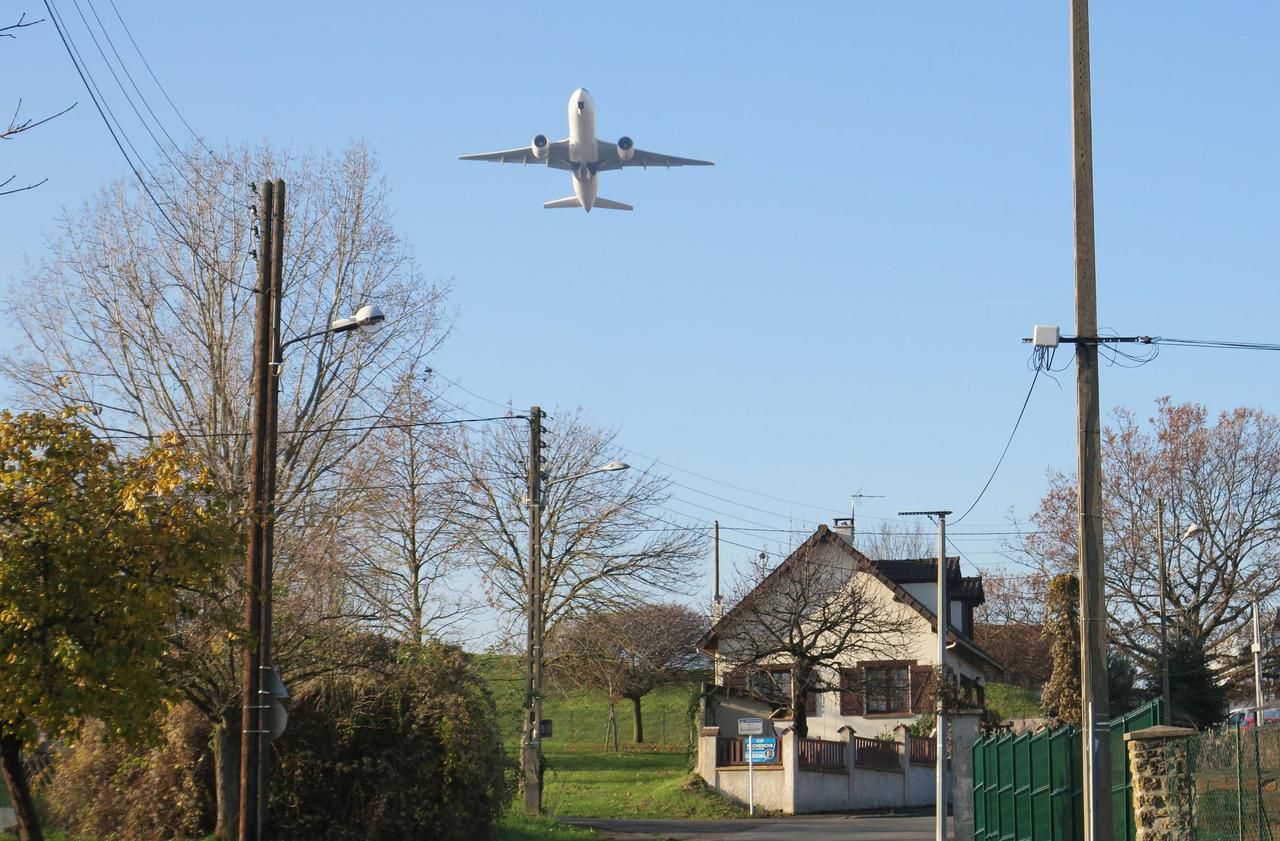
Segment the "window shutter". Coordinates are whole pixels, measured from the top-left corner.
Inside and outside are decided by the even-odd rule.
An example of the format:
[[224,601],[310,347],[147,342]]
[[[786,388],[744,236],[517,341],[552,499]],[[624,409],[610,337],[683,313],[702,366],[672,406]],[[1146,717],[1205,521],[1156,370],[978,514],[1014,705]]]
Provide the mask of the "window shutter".
[[929,695],[934,683],[935,675],[933,667],[926,665],[922,666],[910,666],[911,712],[917,714],[931,711],[932,706]]
[[859,668],[841,669],[842,685],[840,695],[840,715],[862,715],[864,711],[864,703],[863,670]]
[[738,668],[731,672],[729,676],[729,688],[734,692],[741,694],[747,694],[748,673],[746,668]]
[[811,689],[805,690],[805,708],[806,716],[816,716],[817,712],[817,697],[818,693]]

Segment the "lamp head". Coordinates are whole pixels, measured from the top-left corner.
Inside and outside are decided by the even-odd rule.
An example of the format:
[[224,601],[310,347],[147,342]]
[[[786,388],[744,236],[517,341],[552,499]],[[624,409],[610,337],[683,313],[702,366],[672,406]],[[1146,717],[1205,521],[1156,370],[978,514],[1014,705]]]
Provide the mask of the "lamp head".
[[1192,523],[1186,530],[1182,538],[1184,541],[1189,539],[1194,536],[1203,536],[1205,531],[1204,527],[1197,523]]
[[609,472],[620,471],[629,469],[630,465],[620,461],[615,460],[608,463],[600,468],[600,472]]
[[366,304],[357,311],[354,320],[358,328],[364,333],[374,333],[384,325],[386,318],[382,310],[377,305]]

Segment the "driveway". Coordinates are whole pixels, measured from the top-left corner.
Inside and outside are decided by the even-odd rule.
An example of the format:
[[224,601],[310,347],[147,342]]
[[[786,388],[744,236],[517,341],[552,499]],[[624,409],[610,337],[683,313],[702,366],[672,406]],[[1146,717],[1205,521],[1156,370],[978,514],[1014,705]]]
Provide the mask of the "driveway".
[[593,828],[606,838],[622,841],[650,841],[672,839],[676,841],[798,841],[880,841],[934,841],[933,815],[907,816],[860,815],[817,815],[813,816],[794,816],[770,819],[696,820],[614,820],[583,818],[561,818],[562,822],[577,826]]

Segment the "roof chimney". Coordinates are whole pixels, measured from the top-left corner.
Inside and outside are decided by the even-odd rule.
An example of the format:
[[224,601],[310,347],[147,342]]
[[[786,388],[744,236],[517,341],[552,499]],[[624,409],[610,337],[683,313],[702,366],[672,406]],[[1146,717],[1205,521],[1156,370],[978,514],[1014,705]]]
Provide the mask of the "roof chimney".
[[852,518],[845,518],[842,517],[833,519],[832,531],[844,538],[852,545],[854,538],[854,522]]

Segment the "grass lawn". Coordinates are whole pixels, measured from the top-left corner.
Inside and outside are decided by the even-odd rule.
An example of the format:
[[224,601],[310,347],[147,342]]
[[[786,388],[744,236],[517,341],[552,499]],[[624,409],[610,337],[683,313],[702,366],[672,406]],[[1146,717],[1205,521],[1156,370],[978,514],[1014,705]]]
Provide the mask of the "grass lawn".
[[997,711],[1002,719],[1036,718],[1043,715],[1038,696],[1034,691],[1012,685],[988,682],[985,687],[985,696],[987,707]]
[[[549,683],[543,702],[543,717],[553,720],[553,734],[542,745],[547,766],[543,795],[544,811],[550,815],[611,818],[705,818],[746,816],[745,809],[705,790],[685,785],[689,775],[690,702],[699,687],[696,680],[656,690],[643,698],[645,744],[633,744],[632,705],[627,701],[616,708],[621,751],[604,750],[609,705],[601,693]],[[523,716],[523,660],[516,657],[483,654],[478,660],[497,702],[509,755],[517,758]]]
[[689,775],[685,751],[657,751],[626,750],[616,753],[585,745],[553,745],[549,740],[544,746],[548,768],[544,783],[544,807],[548,814],[579,817],[636,818],[713,818],[746,816],[747,809],[700,788],[685,786]]
[[503,841],[589,841],[600,838],[594,831],[567,826],[547,818],[529,818],[519,813],[517,808],[505,816],[501,824],[499,838]]

